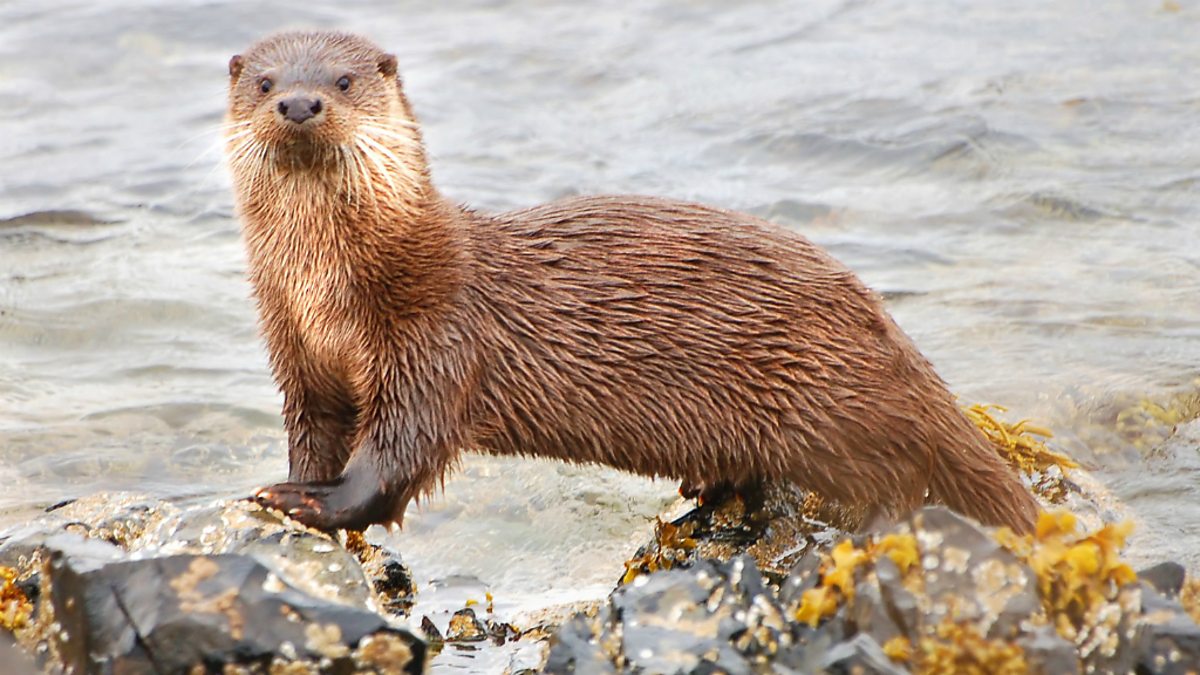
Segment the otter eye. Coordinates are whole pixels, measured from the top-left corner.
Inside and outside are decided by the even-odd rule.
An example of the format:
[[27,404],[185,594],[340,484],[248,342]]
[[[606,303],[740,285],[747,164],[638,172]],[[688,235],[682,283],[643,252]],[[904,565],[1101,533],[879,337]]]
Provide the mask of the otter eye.
[[341,91],[346,92],[350,87],[351,81],[348,76],[343,76],[337,80],[336,84]]
[[270,92],[273,86],[273,82],[268,78],[263,78],[260,82],[260,90],[263,94]]

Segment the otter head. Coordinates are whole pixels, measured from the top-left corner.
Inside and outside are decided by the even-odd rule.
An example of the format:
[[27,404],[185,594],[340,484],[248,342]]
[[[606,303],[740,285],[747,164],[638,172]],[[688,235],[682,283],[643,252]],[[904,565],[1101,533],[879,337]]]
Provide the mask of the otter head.
[[426,165],[419,132],[401,88],[395,57],[359,36],[335,32],[287,32],[268,37],[229,61],[230,82],[226,150],[242,197],[270,191],[271,186],[258,183],[303,175],[312,189],[312,181],[324,179],[330,189],[345,195],[348,201],[395,202],[419,193],[426,180]]

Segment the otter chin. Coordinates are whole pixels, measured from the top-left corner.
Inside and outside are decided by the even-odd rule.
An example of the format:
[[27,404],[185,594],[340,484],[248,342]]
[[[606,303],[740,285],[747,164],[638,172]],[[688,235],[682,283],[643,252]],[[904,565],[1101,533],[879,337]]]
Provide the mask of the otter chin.
[[800,235],[749,215],[693,203],[638,196],[583,196],[504,214],[482,214],[447,201],[432,185],[419,126],[401,86],[395,57],[359,36],[333,32],[288,32],[267,38],[231,60],[226,148],[248,255],[249,272],[275,379],[283,393],[290,468],[287,482],[259,490],[257,500],[313,527],[328,530],[401,522],[411,500],[432,491],[465,450],[614,466],[640,475],[677,478],[689,494],[706,494],[783,480],[868,514],[870,520],[900,517],[926,502],[942,503],[984,523],[1031,531],[1038,507],[1027,489],[959,410],[942,379],[886,312],[879,298],[829,254]]

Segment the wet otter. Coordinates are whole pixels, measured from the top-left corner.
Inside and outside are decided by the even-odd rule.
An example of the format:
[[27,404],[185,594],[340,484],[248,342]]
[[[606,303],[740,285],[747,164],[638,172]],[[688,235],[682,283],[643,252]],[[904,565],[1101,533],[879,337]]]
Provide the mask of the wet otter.
[[433,489],[463,450],[606,464],[643,475],[677,477],[692,492],[782,478],[843,503],[893,518],[927,501],[941,502],[984,522],[1031,530],[1036,502],[959,410],[940,378],[854,274],[804,238],[746,214],[663,199],[621,196],[575,198],[501,215],[479,214],[446,201],[431,184],[419,129],[401,87],[395,58],[358,36],[327,32],[292,32],[269,37],[232,59],[227,149],[248,251],[250,274],[276,379],[285,396],[283,413],[289,441],[290,481],[261,490],[257,499],[319,529],[355,528],[402,519],[410,500]]

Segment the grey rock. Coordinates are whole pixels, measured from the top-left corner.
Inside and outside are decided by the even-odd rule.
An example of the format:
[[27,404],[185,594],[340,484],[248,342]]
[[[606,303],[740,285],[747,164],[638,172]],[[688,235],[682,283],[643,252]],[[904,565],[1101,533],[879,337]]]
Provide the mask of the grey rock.
[[1067,675],[1081,672],[1080,660],[1074,645],[1060,636],[1050,626],[1042,626],[1018,638],[1017,644],[1024,650],[1026,662],[1031,675]]
[[922,617],[925,623],[937,623],[946,614],[937,608],[954,607],[956,621],[973,621],[989,639],[1014,639],[1021,633],[1021,623],[1041,608],[1034,575],[1020,559],[1003,547],[976,523],[946,508],[930,507],[916,512],[908,523],[896,528],[897,532],[911,531],[915,536],[921,553],[926,595],[932,610]]
[[692,569],[667,571],[641,577],[614,592],[607,607],[596,618],[578,617],[561,629],[549,657],[547,672],[612,672],[614,655],[607,650],[616,646],[625,669],[634,672],[687,673],[724,672],[729,674],[767,672],[775,654],[792,643],[788,621],[754,565],[745,557],[721,564],[701,560]]
[[1200,671],[1200,628],[1178,601],[1161,595],[1146,580],[1141,581],[1141,614],[1137,616],[1135,625],[1136,637],[1123,647],[1120,653],[1125,659],[1135,661],[1138,673],[1194,673]]
[[1152,566],[1136,573],[1140,581],[1146,582],[1158,592],[1169,598],[1174,598],[1178,596],[1183,586],[1186,576],[1186,569],[1177,562],[1166,561]]
[[887,657],[879,643],[869,635],[859,634],[850,640],[836,645],[827,652],[821,663],[821,668],[829,673],[852,673],[856,675],[907,675],[908,671],[896,665]]
[[391,627],[377,614],[311,597],[279,579],[271,570],[252,557],[241,555],[177,555],[139,560],[102,561],[92,550],[79,550],[78,542],[49,542],[50,603],[61,629],[51,639],[65,669],[77,672],[185,672],[198,664],[219,669],[226,664],[268,666],[273,659],[310,661],[326,673],[354,667],[355,649],[369,640],[394,640],[397,647],[390,652],[396,666],[403,662],[405,672],[422,672],[426,645],[410,633]]
[[610,620],[610,610],[606,607],[601,609],[597,617],[592,618],[582,614],[578,615],[562,626],[556,634],[543,672],[553,675],[563,675],[571,673],[578,675],[606,675],[619,672],[617,668],[600,646],[597,635]]
[[185,510],[166,518],[134,543],[132,549],[147,555],[195,554],[208,555],[233,553],[253,555],[290,583],[317,597],[357,607],[369,608],[373,597],[372,588],[358,560],[339,543],[323,533],[289,526],[276,514],[248,501],[222,502]]

